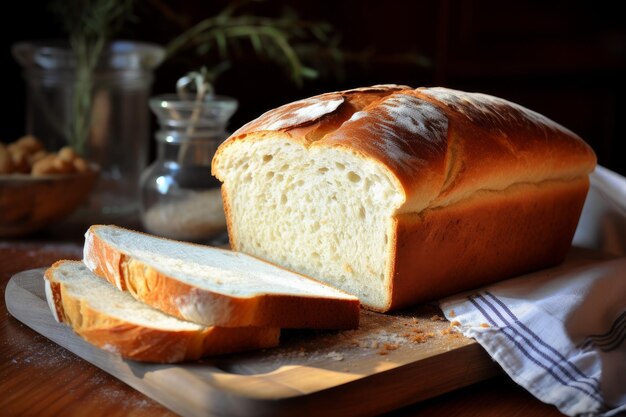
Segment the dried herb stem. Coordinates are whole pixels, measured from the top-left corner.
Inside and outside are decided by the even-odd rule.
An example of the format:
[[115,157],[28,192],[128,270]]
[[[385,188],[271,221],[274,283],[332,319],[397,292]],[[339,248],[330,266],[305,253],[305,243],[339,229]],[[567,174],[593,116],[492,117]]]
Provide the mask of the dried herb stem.
[[72,92],[71,116],[64,130],[68,144],[74,148],[80,155],[84,153],[91,126],[92,98],[94,92],[96,68],[106,45],[113,33],[130,17],[133,0],[53,0],[49,6],[62,23],[69,36],[69,44],[74,56],[76,65],[74,85]]

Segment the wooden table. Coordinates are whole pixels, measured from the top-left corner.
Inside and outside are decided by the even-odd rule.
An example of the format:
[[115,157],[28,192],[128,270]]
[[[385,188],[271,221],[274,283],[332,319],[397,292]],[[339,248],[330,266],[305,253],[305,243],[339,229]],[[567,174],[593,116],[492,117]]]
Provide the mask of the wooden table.
[[[40,335],[13,318],[7,311],[4,299],[4,290],[10,277],[20,271],[49,265],[59,259],[81,259],[80,231],[66,229],[23,240],[0,240],[0,376],[0,413],[4,416],[23,415],[62,416],[170,416],[174,414],[156,402]],[[562,416],[554,407],[541,403],[502,374],[490,380],[397,410],[389,415],[398,416],[541,416]]]

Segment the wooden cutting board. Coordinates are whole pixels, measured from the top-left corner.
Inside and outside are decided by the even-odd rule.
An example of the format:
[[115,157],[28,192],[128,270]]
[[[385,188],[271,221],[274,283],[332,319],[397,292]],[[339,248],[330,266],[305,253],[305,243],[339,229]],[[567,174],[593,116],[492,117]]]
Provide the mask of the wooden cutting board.
[[360,329],[351,331],[282,331],[280,347],[255,352],[217,357],[202,361],[177,365],[148,364],[124,360],[89,344],[73,333],[69,327],[54,320],[45,299],[42,268],[16,274],[6,287],[6,306],[13,316],[43,335],[183,416],[229,415],[244,416],[256,415],[289,416],[323,415],[328,416],[374,415],[447,392],[491,377],[499,372],[499,368],[476,342],[450,331],[450,324],[440,317],[441,313],[436,306],[425,306],[391,315],[362,311]]

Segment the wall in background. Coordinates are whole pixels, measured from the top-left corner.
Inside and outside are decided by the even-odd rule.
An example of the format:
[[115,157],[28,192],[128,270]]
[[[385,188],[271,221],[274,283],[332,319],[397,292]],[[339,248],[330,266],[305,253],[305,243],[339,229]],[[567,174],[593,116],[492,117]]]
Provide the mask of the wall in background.
[[[598,1],[531,1],[505,2],[490,0],[403,1],[399,0],[373,1],[353,0],[309,2],[293,2],[274,0],[256,6],[262,13],[277,14],[285,7],[291,7],[306,19],[330,21],[341,38],[341,47],[350,58],[341,71],[307,83],[301,89],[289,81],[285,72],[271,63],[245,54],[234,67],[223,75],[217,85],[218,93],[236,96],[242,104],[230,127],[235,128],[268,109],[289,101],[326,91],[378,83],[397,83],[419,86],[439,85],[497,95],[519,103],[546,115],[576,132],[588,141],[597,152],[600,163],[626,175],[626,30],[618,2]],[[0,126],[0,141],[14,140],[24,132],[25,118],[24,88],[19,67],[10,56],[10,45],[17,40],[62,37],[62,32],[41,1],[17,1],[0,18],[5,27],[17,27],[1,39],[0,57],[5,76],[3,90],[10,101],[3,106],[4,119]],[[158,1],[138,0],[135,12],[138,20],[126,29],[125,37],[162,43],[182,28],[216,12],[227,2],[189,1],[173,6],[179,19],[174,23],[155,7]],[[173,92],[175,80],[192,66],[202,64],[199,60],[181,56],[167,63],[157,71],[154,93]]]

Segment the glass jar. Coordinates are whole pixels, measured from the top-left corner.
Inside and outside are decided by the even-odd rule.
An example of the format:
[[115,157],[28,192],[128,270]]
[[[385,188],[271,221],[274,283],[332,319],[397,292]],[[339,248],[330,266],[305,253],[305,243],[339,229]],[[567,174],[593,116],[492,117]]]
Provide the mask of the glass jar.
[[223,208],[219,181],[211,176],[211,162],[217,148],[230,134],[224,129],[229,119],[237,109],[237,101],[233,98],[221,96],[208,96],[201,102],[182,99],[175,95],[164,95],[150,99],[150,107],[157,117],[160,127],[155,136],[157,143],[157,158],[144,172],[141,177],[141,198],[140,205],[141,219],[145,229],[153,234],[178,240],[198,242],[207,242],[227,229]]
[[[137,190],[141,173],[147,165],[150,125],[149,113],[147,107],[154,70],[165,58],[165,49],[155,44],[130,41],[115,41],[106,45],[93,72],[91,85],[82,85],[85,91],[77,90],[77,57],[66,42],[21,42],[12,46],[12,53],[23,68],[27,89],[27,107],[26,132],[41,140],[49,151],[55,151],[66,145],[70,144],[86,158],[100,166],[100,178],[86,206],[79,209],[78,217],[92,222],[112,222],[120,224],[132,224],[137,221],[138,205]],[[81,121],[88,124],[86,128],[87,137],[73,135]],[[86,114],[81,114],[85,109],[77,105],[77,99],[84,100],[86,95],[91,100]]]

